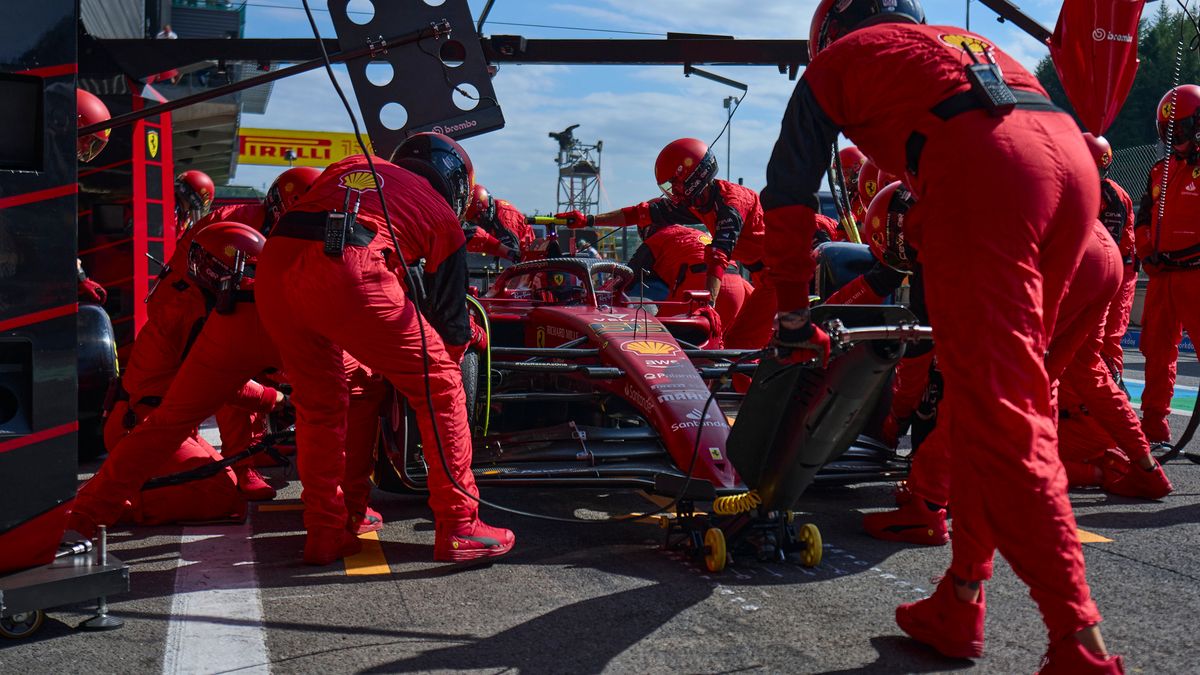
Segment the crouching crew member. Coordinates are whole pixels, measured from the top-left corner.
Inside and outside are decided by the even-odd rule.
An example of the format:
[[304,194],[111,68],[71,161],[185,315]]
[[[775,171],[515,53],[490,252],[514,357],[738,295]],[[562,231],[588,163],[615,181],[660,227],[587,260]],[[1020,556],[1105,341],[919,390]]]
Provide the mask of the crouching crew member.
[[526,220],[526,216],[508,201],[494,198],[484,186],[476,184],[472,191],[472,196],[464,217],[464,233],[467,237],[467,251],[473,253],[483,253],[517,262],[521,261],[535,238],[534,232]]
[[[510,550],[515,540],[511,531],[486,525],[480,519],[471,463],[472,450],[460,369],[447,350],[460,351],[472,337],[465,300],[466,278],[465,242],[459,219],[470,201],[474,172],[466,152],[448,136],[426,133],[411,136],[395,150],[392,162],[374,158],[375,176],[366,156],[353,156],[331,165],[271,233],[257,271],[257,297],[264,324],[278,347],[294,391],[299,462],[307,532],[305,558],[311,562],[329,562],[358,551],[358,540],[346,532],[347,513],[341,491],[347,418],[347,387],[341,354],[343,349],[372,371],[388,379],[409,402],[416,415],[429,472],[430,503],[436,518],[435,560],[456,561],[500,555]],[[385,251],[409,267],[424,259],[423,321],[412,296],[385,260]]]
[[221,456],[195,432],[201,422],[227,402],[248,412],[267,414],[285,400],[281,393],[248,380],[279,361],[264,354],[271,345],[262,346],[255,331],[241,320],[246,311],[238,312],[240,305],[252,297],[253,265],[265,239],[255,230],[237,223],[216,223],[196,234],[190,248],[191,281],[207,288],[216,298],[214,314],[204,323],[177,372],[173,372],[163,395],[150,402],[144,398],[132,401],[127,414],[144,417],[128,434],[117,438],[106,437],[110,455],[97,474],[81,488],[76,499],[69,527],[90,536],[98,525],[112,525],[122,516],[127,500],[134,502],[134,520],[149,523],[243,517],[245,502],[233,470],[227,468],[215,476],[177,486],[147,490],[138,495],[146,481],[154,476],[175,473],[220,460]]
[[[948,415],[955,531],[951,566],[932,598],[898,607],[897,622],[906,633],[952,657],[977,657],[983,652],[985,600],[982,583],[990,578],[997,547],[1032,591],[1050,633],[1045,672],[1120,672],[1121,658],[1108,656],[1097,626],[1101,618],[1087,587],[1084,562],[1058,453],[1051,383],[1044,361],[1065,287],[1081,257],[1099,202],[1099,177],[1073,119],[1054,108],[1034,76],[983,37],[958,28],[924,25],[924,13],[917,0],[823,0],[815,11],[809,44],[812,58],[789,103],[767,172],[768,184],[763,193],[767,227],[767,260],[779,299],[776,344],[801,359],[829,356],[829,337],[809,320],[807,295],[814,265],[805,245],[814,236],[817,193],[840,131],[889,174],[904,174],[918,201],[910,212],[909,235],[921,255],[930,321],[937,332],[939,363],[945,379],[944,413]],[[962,171],[962,149],[971,148],[973,172]]]
[[703,224],[712,236],[712,242],[706,245],[706,286],[714,301],[719,297],[723,275],[731,262],[741,262],[751,273],[751,280],[756,291],[740,312],[738,321],[726,327],[725,342],[729,348],[760,349],[769,341],[774,292],[764,273],[764,234],[761,204],[757,193],[746,187],[715,178],[718,172],[717,160],[706,144],[697,139],[683,138],[669,144],[659,153],[655,166],[656,181],[664,196],[633,206],[591,217],[576,211],[556,215],[570,221],[570,227],[690,224]]
[[1161,160],[1152,168],[1135,225],[1136,251],[1149,278],[1143,311],[1140,350],[1145,358],[1145,388],[1142,395],[1142,426],[1150,443],[1170,442],[1170,429],[1167,421],[1176,377],[1179,344],[1184,330],[1194,339],[1200,335],[1200,233],[1200,140],[1200,86],[1188,84],[1177,87],[1165,95],[1158,105],[1158,128],[1160,139],[1172,150],[1168,159]]
[[[686,291],[706,291],[707,266],[704,249],[711,243],[711,236],[693,228],[680,225],[650,225],[637,228],[643,242],[628,262],[636,278],[643,276],[660,279],[670,290],[668,301],[682,301],[686,299]],[[754,288],[744,279],[735,273],[724,275],[715,306],[723,326],[732,326]]]
[[211,178],[206,173],[196,170],[190,170],[184,172],[177,177],[175,184],[176,237],[180,237],[202,219],[208,212],[212,204],[215,194],[215,185]]

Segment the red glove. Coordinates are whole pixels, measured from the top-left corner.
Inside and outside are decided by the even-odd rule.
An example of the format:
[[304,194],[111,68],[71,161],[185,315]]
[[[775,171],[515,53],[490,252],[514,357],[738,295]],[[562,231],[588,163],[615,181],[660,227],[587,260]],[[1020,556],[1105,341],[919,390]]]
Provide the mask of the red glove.
[[555,218],[567,220],[569,229],[576,229],[594,226],[594,216],[586,216],[578,210],[555,214]]
[[692,315],[706,319],[710,324],[709,340],[705,342],[705,347],[709,349],[723,349],[723,328],[720,316],[714,307],[706,305],[695,308]]
[[486,351],[488,348],[488,336],[486,331],[475,320],[471,315],[470,320],[472,335],[468,342],[468,346],[472,346],[481,351]]
[[78,282],[78,295],[80,300],[85,301],[89,301],[103,305],[106,301],[107,295],[106,291],[102,286],[88,278],[84,278]]
[[781,312],[776,316],[775,332],[770,344],[776,350],[777,360],[784,364],[805,364],[817,359],[822,367],[828,364],[831,347],[830,338],[824,331],[809,320],[807,311],[799,312]]

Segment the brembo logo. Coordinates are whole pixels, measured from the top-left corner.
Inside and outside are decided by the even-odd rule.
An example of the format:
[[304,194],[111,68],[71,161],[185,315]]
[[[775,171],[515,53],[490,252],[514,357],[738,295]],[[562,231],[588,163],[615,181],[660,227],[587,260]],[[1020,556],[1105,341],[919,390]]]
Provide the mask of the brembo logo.
[[451,134],[478,126],[476,120],[468,120],[463,122],[447,126],[436,125],[431,129],[434,133],[447,134]]
[[1126,43],[1132,43],[1134,40],[1133,36],[1128,34],[1119,34],[1097,27],[1092,34],[1095,41],[1106,41],[1104,40]]

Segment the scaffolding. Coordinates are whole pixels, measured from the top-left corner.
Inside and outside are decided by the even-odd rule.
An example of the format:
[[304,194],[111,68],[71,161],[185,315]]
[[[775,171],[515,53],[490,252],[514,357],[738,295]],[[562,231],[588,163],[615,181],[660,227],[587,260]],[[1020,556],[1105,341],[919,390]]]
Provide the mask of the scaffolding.
[[576,139],[573,132],[579,125],[575,124],[560,132],[550,132],[549,136],[559,143],[559,151],[555,161],[558,167],[557,207],[560,212],[575,210],[591,215],[596,214],[599,204],[599,189],[601,177],[601,155],[604,141],[598,141],[594,144],[585,144]]

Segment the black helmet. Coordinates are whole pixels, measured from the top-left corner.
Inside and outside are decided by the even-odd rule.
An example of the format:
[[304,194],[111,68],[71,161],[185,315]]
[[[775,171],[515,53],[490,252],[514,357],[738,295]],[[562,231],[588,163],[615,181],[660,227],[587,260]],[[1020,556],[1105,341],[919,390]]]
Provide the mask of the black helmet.
[[425,177],[438,192],[442,194],[461,220],[470,202],[474,183],[474,174],[472,162],[464,149],[453,139],[441,133],[423,132],[409,137],[394,150],[391,159],[392,163]]
[[903,21],[920,24],[925,24],[925,14],[919,0],[822,0],[813,14],[808,47],[810,61],[833,42],[869,21]]

